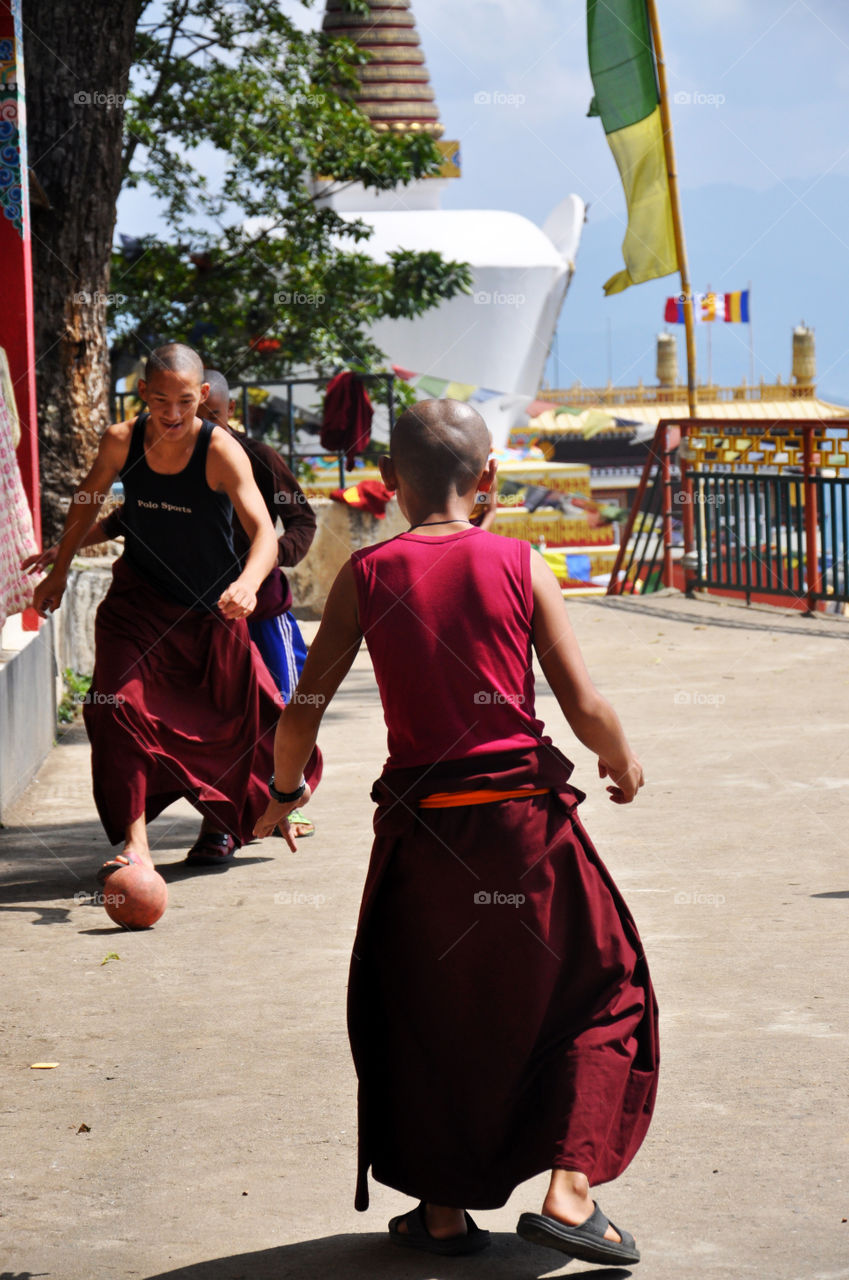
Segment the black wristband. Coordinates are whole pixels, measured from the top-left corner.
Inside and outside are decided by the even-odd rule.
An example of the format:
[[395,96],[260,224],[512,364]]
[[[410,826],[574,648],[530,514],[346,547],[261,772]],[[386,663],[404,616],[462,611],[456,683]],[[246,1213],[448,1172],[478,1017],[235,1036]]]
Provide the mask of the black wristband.
[[299,800],[306,790],[306,782],[304,778],[300,785],[292,792],[286,793],[278,791],[275,787],[274,782],[274,774],[269,781],[268,787],[271,798],[279,803],[289,803]]

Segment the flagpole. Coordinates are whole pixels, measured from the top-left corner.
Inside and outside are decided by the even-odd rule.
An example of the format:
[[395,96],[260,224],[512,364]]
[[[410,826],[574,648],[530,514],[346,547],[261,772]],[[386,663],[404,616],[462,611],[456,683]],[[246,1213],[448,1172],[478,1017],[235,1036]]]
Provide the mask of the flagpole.
[[679,196],[673,135],[668,106],[665,64],[659,22],[655,0],[646,0],[658,78],[659,102],[675,244],[679,267],[684,313],[687,360],[687,380],[689,413],[691,417],[697,416],[696,368],[696,355],[693,302]]
[[750,378],[751,386],[754,387],[755,374],[753,338],[751,315],[752,315],[751,296],[751,281],[747,282],[748,302],[748,326],[750,354]]

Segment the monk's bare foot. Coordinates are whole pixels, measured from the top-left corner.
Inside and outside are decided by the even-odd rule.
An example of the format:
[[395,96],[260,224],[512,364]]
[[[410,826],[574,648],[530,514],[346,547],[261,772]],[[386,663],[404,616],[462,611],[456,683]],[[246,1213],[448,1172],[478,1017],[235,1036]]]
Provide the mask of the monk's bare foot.
[[99,868],[96,874],[96,878],[99,884],[105,885],[112,874],[134,863],[154,867],[147,843],[135,844],[127,841],[121,852],[113,856]]
[[122,856],[127,858],[128,861],[133,861],[154,868],[154,863],[149,848],[146,844],[142,845],[137,842],[127,842],[121,852]]
[[[425,1225],[430,1235],[436,1239],[444,1239],[467,1234],[467,1228],[464,1210],[440,1206],[425,1204],[424,1211]],[[407,1234],[407,1221],[401,1221],[398,1225],[399,1234]]]
[[[542,1207],[542,1214],[571,1226],[579,1226],[590,1218],[595,1210],[587,1177],[584,1174],[565,1170],[553,1170],[550,1186]],[[610,1224],[603,1237],[613,1242],[621,1242],[621,1237]]]
[[154,869],[154,865],[149,848],[145,818],[142,814],[125,827],[125,840],[121,855],[129,861],[136,861]]

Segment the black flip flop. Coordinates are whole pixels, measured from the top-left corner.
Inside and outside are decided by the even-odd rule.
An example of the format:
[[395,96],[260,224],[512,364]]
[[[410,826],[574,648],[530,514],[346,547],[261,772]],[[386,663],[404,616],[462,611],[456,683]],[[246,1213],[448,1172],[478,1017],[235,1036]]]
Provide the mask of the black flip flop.
[[186,856],[185,864],[195,866],[215,866],[231,863],[239,843],[227,832],[202,832]]
[[105,886],[108,878],[111,874],[130,865],[141,865],[140,859],[136,858],[133,854],[128,855],[120,854],[102,865],[96,873],[96,880],[101,886]]
[[[633,1236],[610,1223],[595,1201],[594,1211],[590,1218],[577,1227],[561,1222],[546,1215],[527,1213],[521,1215],[516,1229],[518,1234],[527,1241],[557,1250],[578,1260],[605,1265],[632,1264],[639,1262],[640,1258]],[[621,1237],[620,1242],[604,1239],[604,1232],[612,1225]]]
[[[428,1231],[424,1215],[424,1202],[420,1202],[416,1208],[405,1214],[393,1217],[388,1224],[390,1237],[393,1243],[401,1247],[415,1249],[444,1256],[470,1255],[481,1251],[491,1244],[490,1232],[477,1227],[468,1213],[464,1214],[468,1233],[442,1239],[433,1237]],[[407,1231],[403,1234],[398,1229],[402,1220],[407,1226]]]

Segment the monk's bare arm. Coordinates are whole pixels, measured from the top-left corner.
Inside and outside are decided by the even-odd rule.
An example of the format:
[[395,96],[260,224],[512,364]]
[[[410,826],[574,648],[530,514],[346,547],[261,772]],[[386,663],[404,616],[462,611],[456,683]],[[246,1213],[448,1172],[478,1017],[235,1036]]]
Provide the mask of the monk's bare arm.
[[[321,720],[331,700],[350,669],[362,641],[353,571],[349,561],[340,571],[330,591],[316,638],[311,644],[299,682],[290,702],[281,713],[275,736],[275,786],[278,791],[292,792],[299,786],[305,767],[315,745]],[[286,815],[302,801],[286,805],[271,801],[266,812],[253,829],[259,837],[270,834]]]
[[[117,527],[111,528],[106,527],[106,523],[115,512],[111,512],[109,517],[99,519],[88,530],[79,546],[78,550],[94,546],[101,545],[122,535],[122,530]],[[21,568],[32,574],[47,571],[49,567],[55,563],[61,543],[58,542],[28,557],[21,562]],[[115,509],[120,512],[120,507]]]
[[65,589],[69,567],[74,556],[82,545],[127,457],[132,429],[132,422],[111,425],[103,435],[95,462],[73,496],[62,535],[57,546],[51,573],[34,589],[33,606],[42,617],[58,608]]
[[215,429],[210,445],[207,478],[211,488],[229,495],[241,525],[251,542],[246,561],[238,578],[228,586],[217,602],[225,617],[242,617],[252,612],[256,605],[256,594],[261,584],[277,564],[277,539],[245,451],[221,429]]
[[569,620],[559,584],[540,554],[531,550],[531,567],[534,606],[533,644],[545,677],[574,733],[583,744],[599,756],[599,776],[612,778],[614,784],[607,788],[616,803],[629,803],[643,784],[642,768],[631,751],[618,718],[612,707],[593,685]]

